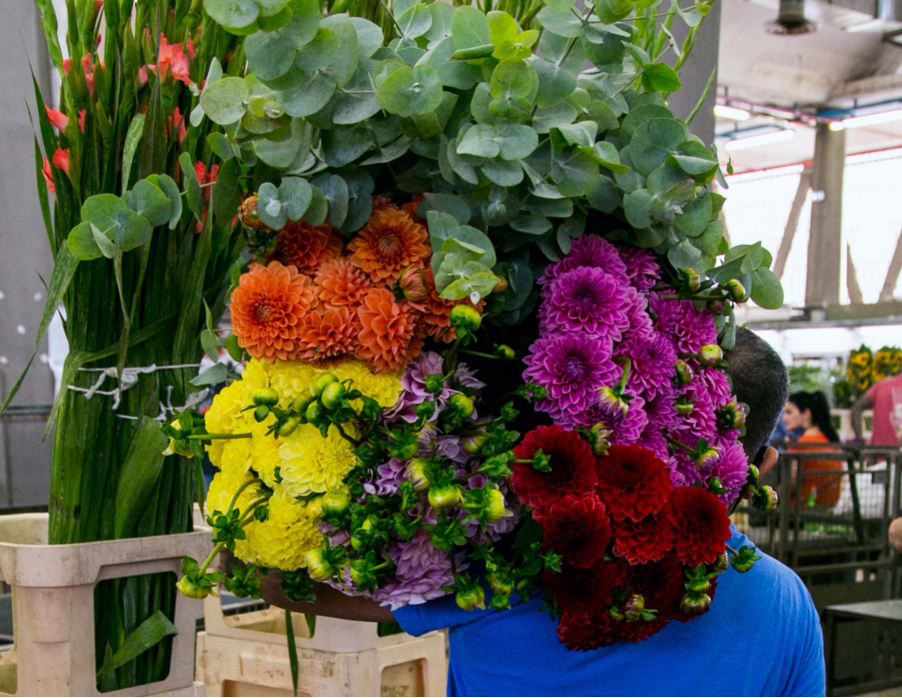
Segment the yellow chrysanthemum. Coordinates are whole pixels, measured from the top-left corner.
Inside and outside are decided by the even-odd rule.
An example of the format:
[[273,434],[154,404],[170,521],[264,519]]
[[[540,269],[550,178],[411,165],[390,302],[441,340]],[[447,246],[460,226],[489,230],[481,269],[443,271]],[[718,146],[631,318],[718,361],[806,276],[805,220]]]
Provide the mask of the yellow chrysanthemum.
[[[224,388],[215,398],[205,417],[206,430],[210,433],[232,433],[245,430],[248,414],[240,411],[251,404],[251,395],[255,389],[268,386],[268,380],[262,362],[252,359],[247,365],[240,380],[234,382]],[[211,462],[215,465],[219,466],[225,444],[232,442],[224,440],[215,440],[207,448]]]
[[309,395],[312,394],[312,384],[316,378],[322,371],[308,364],[298,361],[276,361],[275,363],[266,365],[266,371],[270,386],[278,392],[280,396],[279,405],[284,408],[288,408],[296,397],[302,393]]
[[221,457],[218,463],[213,461],[211,449],[211,462],[230,477],[238,477],[247,474],[253,465],[252,456],[252,441],[248,439],[233,439],[235,440],[214,441],[214,444],[219,444]]
[[323,438],[319,431],[311,425],[303,425],[292,435],[280,440],[279,453],[281,468],[282,488],[293,496],[304,496],[344,488],[343,479],[357,463],[357,458],[353,452],[353,446],[339,434],[335,426],[330,427],[328,438]]
[[267,520],[263,522],[254,521],[246,526],[247,540],[242,542],[246,558],[235,548],[241,559],[260,565],[289,571],[305,566],[305,555],[311,550],[321,546],[323,542],[323,534],[318,530],[315,519],[310,517],[303,505],[298,502],[281,488],[269,499]]
[[271,434],[267,436],[267,431],[275,420],[275,416],[271,415],[263,422],[254,424],[250,430],[254,434],[249,451],[251,465],[263,481],[270,487],[274,487],[276,483],[276,469],[282,465],[279,453],[279,447],[282,440],[278,440]]
[[[362,361],[353,360],[343,362],[330,370],[342,381],[350,379],[353,381],[353,387],[375,400],[382,408],[389,408],[395,405],[402,391],[400,379],[401,373],[386,373],[376,374],[369,370]],[[359,404],[354,406],[359,409]]]

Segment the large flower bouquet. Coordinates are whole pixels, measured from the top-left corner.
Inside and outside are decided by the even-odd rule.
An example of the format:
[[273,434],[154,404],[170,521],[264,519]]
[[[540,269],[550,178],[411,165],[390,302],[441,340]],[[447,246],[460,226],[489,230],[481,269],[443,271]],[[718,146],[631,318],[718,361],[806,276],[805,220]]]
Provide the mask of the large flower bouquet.
[[[209,457],[219,467],[206,504],[218,551],[228,548],[247,564],[223,581],[234,593],[258,595],[263,575],[277,569],[289,599],[311,600],[317,581],[397,607],[453,593],[462,608],[504,608],[535,593],[545,595],[565,645],[579,650],[648,637],[672,619],[690,620],[710,607],[718,573],[751,568],[755,550],[727,551],[728,507],[740,494],[773,506],[773,491],[760,486],[739,442],[746,416],[723,372],[723,356],[735,339],[734,302],[779,307],[783,294],[761,244],[728,247],[719,216],[724,199],[707,186],[721,174],[715,154],[665,105],[709,5],[662,8],[660,2],[503,2],[495,8],[409,0],[385,3],[302,0],[205,0],[204,9],[227,31],[246,36],[248,76],[208,77],[195,114],[224,128],[214,150],[249,186],[240,208],[248,261],[231,279],[232,335],[208,328],[205,339],[247,359],[243,375],[219,394],[203,423],[189,410],[164,427],[171,452]],[[208,561],[186,560],[180,590],[195,597],[214,592],[223,575],[208,571]],[[689,26],[682,43],[670,31],[677,18]],[[674,67],[659,60],[673,50]]]

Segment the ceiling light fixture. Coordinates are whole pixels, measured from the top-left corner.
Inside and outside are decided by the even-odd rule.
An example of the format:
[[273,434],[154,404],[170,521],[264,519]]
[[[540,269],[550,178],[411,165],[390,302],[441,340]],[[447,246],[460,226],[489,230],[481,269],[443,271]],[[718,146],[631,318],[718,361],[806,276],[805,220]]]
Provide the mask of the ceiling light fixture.
[[779,5],[778,17],[774,20],[765,24],[766,31],[771,34],[780,35],[800,35],[816,31],[816,24],[806,19],[804,15],[804,0],[780,0]]
[[795,132],[790,129],[781,129],[761,134],[744,137],[732,138],[726,142],[725,147],[728,152],[772,144],[790,140],[795,137]]
[[751,115],[749,111],[742,109],[726,105],[716,104],[713,109],[715,116],[722,118],[738,121],[745,121],[749,119]]
[[832,121],[829,128],[834,131],[864,127],[902,120],[902,108],[893,110],[858,116],[848,118],[841,121]]

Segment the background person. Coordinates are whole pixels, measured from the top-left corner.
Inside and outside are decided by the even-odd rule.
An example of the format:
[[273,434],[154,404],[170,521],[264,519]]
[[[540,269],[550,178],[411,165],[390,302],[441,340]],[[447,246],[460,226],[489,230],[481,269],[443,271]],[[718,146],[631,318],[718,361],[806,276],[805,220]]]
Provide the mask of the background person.
[[[784,410],[784,422],[789,430],[802,429],[803,433],[797,440],[801,447],[790,446],[788,450],[792,452],[822,450],[813,445],[820,444],[837,443],[841,440],[833,425],[828,400],[822,391],[810,392],[799,391],[790,395]],[[842,481],[841,475],[805,475],[804,471],[844,471],[845,464],[843,460],[801,460],[802,466],[801,500],[805,503],[813,503],[822,506],[834,506],[839,499]],[[798,489],[793,485],[792,502]]]

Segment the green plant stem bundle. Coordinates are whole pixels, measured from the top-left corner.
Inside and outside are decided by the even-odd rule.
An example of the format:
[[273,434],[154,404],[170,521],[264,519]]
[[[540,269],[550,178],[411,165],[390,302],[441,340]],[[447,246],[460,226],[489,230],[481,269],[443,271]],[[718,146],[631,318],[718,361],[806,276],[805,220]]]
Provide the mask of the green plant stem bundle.
[[[203,355],[198,336],[208,315],[208,324],[222,315],[232,267],[243,244],[233,220],[240,192],[236,168],[230,172],[231,210],[218,205],[211,184],[218,168],[208,136],[216,129],[209,120],[191,122],[208,65],[215,59],[227,75],[244,74],[243,41],[206,19],[199,0],[67,0],[66,61],[57,34],[57,19],[50,0],[38,0],[50,55],[62,81],[58,111],[46,111],[41,94],[33,119],[41,141],[35,140],[38,190],[55,264],[42,324],[43,329],[61,302],[69,351],[48,431],[54,426],[49,507],[49,543],[60,544],[189,532],[200,464],[179,456],[162,457],[165,440],[156,423],[162,406],[179,408],[200,388],[189,384]],[[97,668],[101,690],[112,690],[159,680],[169,672],[170,634],[148,632],[158,610],[174,618],[175,591],[171,574],[102,581],[95,591]],[[90,389],[103,368],[151,367],[190,366],[140,374],[135,385],[121,392],[118,406],[113,395],[94,394],[91,398],[71,388]],[[116,661],[117,651],[139,626],[145,639],[137,658]],[[103,253],[94,259],[73,243],[70,230],[88,230],[88,241]],[[118,387],[115,374],[99,386],[106,392]],[[161,176],[185,190],[166,190]],[[3,409],[14,396],[18,383],[6,398]]]

